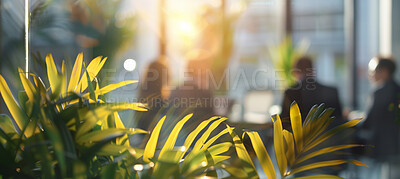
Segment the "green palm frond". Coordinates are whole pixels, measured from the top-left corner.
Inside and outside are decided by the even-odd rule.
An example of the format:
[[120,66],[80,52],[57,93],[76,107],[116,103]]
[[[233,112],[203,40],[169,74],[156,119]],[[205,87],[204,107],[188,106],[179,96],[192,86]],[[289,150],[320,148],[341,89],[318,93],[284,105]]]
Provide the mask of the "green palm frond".
[[[7,164],[2,162],[12,162],[11,166],[15,167],[28,164],[38,172],[34,173],[26,168],[15,168],[11,170],[1,171],[0,175],[6,176],[27,175],[25,176],[50,178],[61,177],[73,177],[69,171],[85,176],[98,176],[102,171],[97,171],[83,174],[75,167],[84,164],[86,169],[90,169],[89,164],[103,163],[100,159],[114,160],[113,157],[122,155],[126,152],[136,154],[135,148],[130,147],[128,137],[138,133],[147,133],[147,131],[136,129],[125,128],[118,114],[119,111],[130,110],[146,111],[145,105],[138,103],[106,103],[97,97],[120,87],[137,82],[135,81],[125,81],[100,88],[95,79],[106,61],[106,58],[98,57],[91,61],[86,69],[83,61],[83,54],[79,53],[68,82],[63,60],[60,70],[58,70],[51,54],[46,55],[47,77],[50,87],[46,87],[41,79],[34,74],[29,74],[33,78],[33,82],[27,78],[22,69],[18,69],[19,75],[24,91],[19,93],[18,100],[13,96],[4,78],[0,74],[0,91],[12,118],[3,115],[0,119],[0,134],[1,148],[12,154],[7,158],[11,159],[0,162],[2,166]],[[91,87],[96,82],[96,90]],[[11,123],[15,121],[16,127]]]
[[[311,152],[314,148],[319,147],[321,143],[328,140],[336,134],[354,126],[362,120],[360,119],[356,119],[335,127],[327,131],[326,130],[334,118],[330,117],[333,111],[331,108],[325,109],[323,104],[319,106],[314,106],[308,114],[304,122],[302,122],[301,115],[297,103],[293,102],[290,108],[290,114],[293,133],[282,129],[282,124],[278,115],[271,116],[274,123],[274,140],[275,154],[281,176],[284,177],[298,173],[318,168],[339,165],[345,163],[351,163],[360,166],[367,166],[359,161],[351,160],[342,160],[314,161],[310,163],[304,163],[318,156],[330,154],[339,150],[340,150],[363,146],[362,145],[356,144],[336,145],[327,147]],[[249,136],[257,157],[261,164],[264,171],[269,178],[276,178],[275,170],[273,168],[272,163],[265,147],[256,132],[245,132]],[[314,175],[309,178],[317,178],[321,177],[332,178],[337,178],[339,177],[328,175]]]

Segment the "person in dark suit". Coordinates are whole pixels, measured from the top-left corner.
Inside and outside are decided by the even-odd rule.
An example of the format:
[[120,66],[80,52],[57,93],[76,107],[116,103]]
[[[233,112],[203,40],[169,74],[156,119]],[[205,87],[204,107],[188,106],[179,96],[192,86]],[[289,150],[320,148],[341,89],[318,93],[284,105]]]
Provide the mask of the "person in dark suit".
[[207,76],[208,65],[206,57],[201,56],[194,59],[190,59],[187,66],[186,73],[189,78],[182,83],[184,84],[171,91],[170,101],[173,108],[176,108],[176,113],[182,115],[186,115],[190,113],[194,113],[192,119],[197,121],[192,124],[196,124],[211,117],[215,115],[214,110],[214,100],[213,91],[208,87],[206,74]]
[[170,76],[166,56],[160,56],[155,60],[148,65],[146,70],[144,74],[143,73],[144,78],[141,82],[139,90],[139,102],[147,104],[148,110],[143,112],[137,111],[135,117],[138,122],[137,127],[141,129],[147,130],[151,130],[162,116],[162,112],[167,104],[166,103],[169,97],[170,92],[167,88]]
[[377,88],[373,94],[373,101],[362,128],[370,131],[368,143],[375,146],[369,154],[376,159],[381,159],[385,160],[396,155],[400,154],[399,139],[400,124],[398,120],[399,114],[400,86],[394,81],[393,77],[396,67],[393,59],[378,57],[380,58],[373,58],[370,62],[370,80]]
[[[315,105],[325,104],[325,108],[333,108],[335,109],[332,115],[336,117],[327,129],[330,129],[339,125],[345,122],[342,116],[342,109],[340,104],[338,92],[336,88],[323,85],[317,82],[314,68],[310,57],[304,56],[297,59],[293,67],[292,73],[297,81],[297,83],[285,90],[282,105],[282,111],[281,115],[283,127],[285,129],[291,131],[290,112],[290,107],[293,101],[296,101],[299,107],[301,114],[303,123],[310,109]],[[328,167],[320,169],[296,174],[296,177],[305,176],[318,173],[336,175],[347,166],[345,165],[342,165],[334,167]],[[345,136],[337,136],[332,138],[315,147],[314,150],[317,150],[340,143],[341,144],[349,142],[344,140]],[[329,156],[321,156],[308,160],[309,164],[315,162],[333,160],[340,157],[335,155],[331,155]]]
[[339,101],[338,92],[336,88],[326,86],[321,84],[316,81],[315,70],[313,67],[312,60],[310,57],[305,56],[298,59],[295,64],[293,68],[293,74],[297,81],[297,83],[285,90],[282,105],[282,111],[281,116],[284,128],[290,130],[290,106],[293,101],[296,101],[299,107],[303,122],[306,117],[309,111],[314,105],[318,105],[324,103],[326,108],[330,107],[335,109],[332,115],[336,117],[334,121],[331,126],[335,126],[343,122],[341,105]]

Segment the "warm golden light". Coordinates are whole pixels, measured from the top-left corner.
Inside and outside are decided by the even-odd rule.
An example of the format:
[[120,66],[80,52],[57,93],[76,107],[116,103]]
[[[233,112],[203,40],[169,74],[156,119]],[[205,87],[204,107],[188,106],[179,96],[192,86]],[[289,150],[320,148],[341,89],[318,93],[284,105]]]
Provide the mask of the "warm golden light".
[[193,26],[194,25],[189,22],[185,21],[180,21],[178,26],[179,28],[180,33],[185,36],[192,36],[196,33],[193,32],[195,31]]

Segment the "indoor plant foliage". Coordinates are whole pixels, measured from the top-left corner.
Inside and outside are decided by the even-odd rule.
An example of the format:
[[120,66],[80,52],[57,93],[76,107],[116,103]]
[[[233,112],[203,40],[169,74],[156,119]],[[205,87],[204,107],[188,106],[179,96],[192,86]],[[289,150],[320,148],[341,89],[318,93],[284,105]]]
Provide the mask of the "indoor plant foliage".
[[[291,123],[293,127],[293,133],[282,129],[282,124],[278,115],[271,116],[274,122],[274,145],[276,160],[280,172],[276,174],[272,161],[258,133],[250,131],[237,131],[225,123],[226,128],[221,131],[215,136],[210,136],[211,132],[227,119],[223,117],[213,117],[202,122],[196,129],[186,136],[180,136],[186,138],[183,146],[175,147],[175,142],[182,127],[190,118],[192,114],[187,115],[177,123],[157,156],[156,152],[157,140],[159,136],[162,125],[166,118],[165,116],[160,120],[152,132],[145,148],[143,156],[141,159],[142,163],[136,165],[144,178],[150,177],[157,178],[185,178],[205,176],[214,177],[218,177],[216,170],[224,170],[235,178],[260,178],[258,174],[249,151],[245,146],[243,141],[248,137],[251,141],[252,147],[264,171],[268,178],[276,178],[278,174],[283,178],[298,173],[318,168],[333,166],[345,163],[351,163],[356,165],[365,166],[360,161],[339,159],[323,161],[318,161],[306,162],[319,156],[328,155],[340,150],[362,146],[357,144],[351,144],[332,146],[326,146],[319,150],[313,150],[325,141],[348,128],[356,125],[362,119],[356,119],[335,127],[329,130],[326,130],[331,123],[335,118],[330,116],[334,112],[332,108],[324,109],[324,105],[314,106],[310,111],[303,124],[298,105],[294,102],[291,106]],[[310,178],[341,178],[333,175],[314,175]],[[215,142],[223,136],[228,136],[228,140],[221,142]],[[196,141],[194,141],[197,135],[202,136]],[[198,133],[204,130],[203,134]]]
[[283,88],[288,87],[292,85],[296,82],[293,76],[292,71],[295,60],[300,57],[303,56],[308,49],[310,44],[307,40],[304,40],[300,41],[297,47],[294,47],[291,37],[286,37],[278,46],[274,47],[269,47],[268,49],[269,55],[276,69],[280,70],[281,73],[279,73],[283,80],[282,81]]
[[[106,103],[100,99],[102,95],[121,86],[133,83],[136,81],[125,81],[100,88],[95,79],[107,58],[98,57],[92,60],[90,64],[85,67],[82,52],[77,58],[68,81],[66,75],[64,61],[59,72],[50,54],[46,56],[46,66],[50,87],[46,87],[40,78],[34,74],[26,74],[20,68],[18,71],[24,91],[19,93],[17,102],[13,96],[4,78],[0,74],[0,92],[10,112],[11,117],[2,114],[0,127],[1,153],[1,175],[6,176],[41,177],[51,178],[58,177],[77,177],[96,176],[100,174],[101,170],[111,166],[123,165],[123,161],[116,161],[114,158],[129,153],[135,154],[134,149],[129,146],[128,136],[137,133],[143,133],[147,131],[125,128],[118,115],[118,111],[129,109],[136,110],[147,110],[139,103]],[[117,170],[123,174],[124,170]],[[33,78],[33,83],[28,78]]]
[[[144,148],[135,148],[129,145],[129,136],[138,133],[148,133],[142,130],[126,128],[119,117],[118,111],[130,109],[142,111],[146,110],[145,105],[138,103],[106,103],[102,96],[106,93],[120,87],[137,81],[125,81],[100,88],[95,78],[107,60],[100,57],[95,58],[86,66],[83,60],[83,55],[79,54],[68,79],[63,61],[59,72],[50,54],[46,56],[47,77],[50,85],[46,87],[39,77],[31,73],[27,75],[19,68],[19,75],[24,91],[19,93],[17,102],[4,79],[0,74],[0,92],[12,116],[0,115],[0,175],[6,177],[43,177],[47,178],[64,177],[91,178],[95,177],[114,178],[170,178],[225,177],[216,171],[224,171],[234,178],[260,178],[252,159],[257,158],[268,178],[274,178],[278,175],[284,177],[300,172],[322,167],[337,165],[343,163],[364,164],[351,160],[338,160],[305,162],[321,155],[326,155],[339,150],[360,146],[356,144],[333,146],[314,151],[320,144],[340,132],[357,124],[361,119],[353,120],[329,130],[325,130],[334,119],[331,115],[334,109],[324,109],[323,105],[313,107],[303,123],[297,103],[293,103],[290,110],[292,132],[282,129],[282,124],[278,115],[271,116],[274,122],[274,151],[279,173],[275,173],[274,165],[258,133],[250,131],[241,131],[226,124],[227,118],[217,116],[201,122],[197,127],[187,135],[182,135],[181,130],[193,114],[186,115],[174,125],[165,142],[159,141],[161,129],[171,120],[168,115],[161,118],[151,132]],[[244,147],[248,139],[257,157],[252,158],[249,151],[249,146]],[[315,175],[314,178],[339,178],[331,175]],[[183,144],[177,144],[178,139],[183,139]]]

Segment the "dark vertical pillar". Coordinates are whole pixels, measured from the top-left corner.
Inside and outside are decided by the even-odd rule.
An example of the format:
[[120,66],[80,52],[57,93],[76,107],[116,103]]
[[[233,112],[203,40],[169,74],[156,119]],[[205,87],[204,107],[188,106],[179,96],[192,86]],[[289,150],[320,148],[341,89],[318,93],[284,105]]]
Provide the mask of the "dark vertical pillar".
[[[2,72],[3,64],[2,65],[3,59],[2,47],[1,43],[2,45],[2,39],[3,41],[2,36],[3,36],[2,27],[2,13],[3,11],[2,0],[0,0],[0,73]],[[0,112],[3,113],[2,107],[3,101],[2,97],[0,97]]]
[[290,36],[292,33],[292,9],[291,5],[292,0],[286,0],[285,3],[284,7],[285,19],[285,34],[286,36]]
[[162,55],[166,55],[166,33],[165,16],[165,0],[159,0],[159,8],[158,6],[159,14],[159,19],[160,31],[159,46],[159,50],[160,56]]
[[357,97],[358,86],[357,79],[357,59],[356,44],[357,40],[356,35],[357,29],[356,22],[357,18],[356,7],[357,0],[346,0],[344,1],[345,9],[345,24],[345,29],[346,51],[346,59],[348,67],[349,73],[349,95],[350,97],[348,102],[353,109],[357,109],[359,107]]
[[399,20],[400,16],[400,11],[397,10],[400,8],[400,1],[396,0],[392,0],[392,24],[392,52],[394,57],[396,61],[397,69],[395,73],[395,80],[400,81],[400,57],[400,24]]

